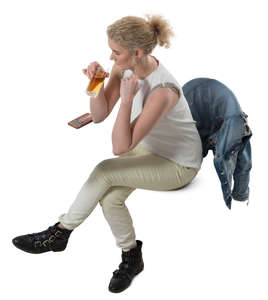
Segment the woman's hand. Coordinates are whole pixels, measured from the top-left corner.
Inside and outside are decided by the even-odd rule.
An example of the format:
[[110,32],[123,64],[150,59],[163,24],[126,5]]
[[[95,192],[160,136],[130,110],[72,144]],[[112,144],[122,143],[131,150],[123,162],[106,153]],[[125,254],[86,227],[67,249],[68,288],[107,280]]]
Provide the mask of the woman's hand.
[[[96,72],[105,72],[104,68],[97,62],[96,61],[91,63],[90,64],[90,65],[86,68],[81,71],[91,80]],[[109,73],[106,73],[106,77],[109,77]]]
[[133,74],[129,77],[121,79],[120,92],[121,102],[130,102],[132,103],[134,97],[139,89],[139,83],[136,75]]

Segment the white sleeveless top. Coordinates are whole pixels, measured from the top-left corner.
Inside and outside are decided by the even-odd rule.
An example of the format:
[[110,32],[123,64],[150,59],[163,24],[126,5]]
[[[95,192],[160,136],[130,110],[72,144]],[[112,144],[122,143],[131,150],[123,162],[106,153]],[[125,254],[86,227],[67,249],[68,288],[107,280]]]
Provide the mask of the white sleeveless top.
[[[160,87],[170,87],[178,93],[179,97],[178,103],[163,117],[161,118],[148,134],[140,141],[140,145],[151,152],[166,158],[181,165],[198,169],[200,169],[202,161],[202,147],[201,140],[187,102],[183,94],[182,89],[176,80],[162,64],[158,60],[158,68],[150,74],[143,80],[139,80],[140,88],[133,100],[131,115],[131,122],[140,114],[145,103],[152,91]],[[132,70],[124,70],[121,74],[122,79],[132,74]]]

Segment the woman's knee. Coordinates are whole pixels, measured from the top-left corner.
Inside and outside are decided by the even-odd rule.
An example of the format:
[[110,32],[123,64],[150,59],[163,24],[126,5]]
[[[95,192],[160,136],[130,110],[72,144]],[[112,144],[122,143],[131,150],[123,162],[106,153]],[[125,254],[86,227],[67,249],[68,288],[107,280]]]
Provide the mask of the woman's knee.
[[106,172],[113,170],[111,169],[115,166],[114,162],[114,159],[106,159],[104,160],[103,160],[96,165],[94,170],[98,171],[100,173],[108,173]]
[[97,164],[94,169],[95,171],[95,169],[101,171],[103,171],[105,168],[105,161],[107,160],[103,160]]
[[108,174],[109,168],[107,164],[108,164],[109,158],[98,163],[95,167],[90,175],[89,179],[92,178],[96,179],[97,180],[104,180],[108,185],[109,181],[108,178]]

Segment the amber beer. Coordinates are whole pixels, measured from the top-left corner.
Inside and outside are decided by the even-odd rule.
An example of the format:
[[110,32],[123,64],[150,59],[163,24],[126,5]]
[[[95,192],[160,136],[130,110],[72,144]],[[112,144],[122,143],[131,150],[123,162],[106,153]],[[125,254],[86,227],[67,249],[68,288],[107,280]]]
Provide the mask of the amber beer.
[[106,72],[96,72],[93,77],[90,81],[88,86],[86,90],[86,93],[90,96],[97,96],[104,83],[105,78],[106,76]]

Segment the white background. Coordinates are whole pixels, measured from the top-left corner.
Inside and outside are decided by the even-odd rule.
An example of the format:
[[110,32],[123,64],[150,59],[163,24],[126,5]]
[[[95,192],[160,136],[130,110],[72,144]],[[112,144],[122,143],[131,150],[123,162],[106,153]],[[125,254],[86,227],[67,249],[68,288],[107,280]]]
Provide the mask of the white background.
[[[162,297],[187,300],[206,299],[268,299],[267,285],[268,256],[267,237],[267,148],[264,144],[267,134],[267,31],[267,14],[264,1],[204,1],[182,0],[175,5],[175,1],[109,1],[5,0],[0,5],[1,51],[0,59],[1,95],[0,121],[1,125],[1,257],[1,299],[90,299],[118,297],[129,299]],[[115,241],[98,205],[89,218],[72,234],[67,248],[64,252],[33,255],[18,250],[11,243],[12,238],[18,235],[40,231],[55,223],[59,215],[67,210],[92,170],[101,160],[113,157],[111,138],[112,128],[118,111],[119,101],[108,119],[101,123],[88,125],[78,130],[67,125],[68,121],[89,111],[89,98],[84,92],[88,82],[81,70],[91,62],[97,60],[104,65],[108,64],[111,51],[107,44],[106,27],[118,19],[129,14],[143,17],[146,13],[163,15],[170,22],[176,35],[171,41],[171,49],[157,47],[153,53],[170,71],[181,85],[196,77],[208,77],[218,79],[232,89],[244,110],[249,116],[249,124],[254,134],[251,141],[253,164],[250,185],[251,192],[249,206],[244,203],[234,203],[231,212],[225,205],[213,162],[212,152],[205,159],[201,170],[191,185],[182,190],[171,192],[137,190],[128,197],[127,205],[132,215],[138,239],[143,240],[144,271],[135,278],[130,288],[117,296],[109,292],[107,287],[113,272],[121,261],[121,250],[115,246]]]

